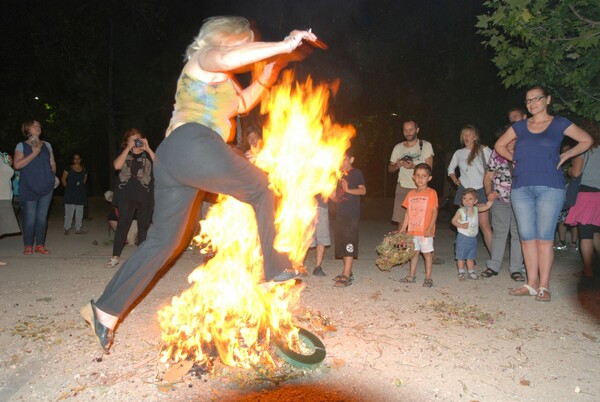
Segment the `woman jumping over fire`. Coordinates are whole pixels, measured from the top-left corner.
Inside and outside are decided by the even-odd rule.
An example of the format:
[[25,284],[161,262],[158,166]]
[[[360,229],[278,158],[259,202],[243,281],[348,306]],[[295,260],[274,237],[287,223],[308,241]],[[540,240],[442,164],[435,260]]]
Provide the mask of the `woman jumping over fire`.
[[[305,41],[316,42],[316,36],[308,31],[293,30],[284,40],[277,42],[253,42],[254,35],[249,23],[244,17],[212,17],[205,21],[198,35],[187,48],[184,67],[178,81],[173,114],[165,138],[157,149],[154,167],[155,183],[155,206],[152,225],[146,240],[115,274],[97,301],[91,301],[82,308],[81,313],[90,325],[99,344],[107,355],[113,342],[113,331],[132,306],[157,277],[162,268],[170,264],[189,243],[204,193],[209,192],[229,195],[252,206],[255,212],[263,256],[265,281],[285,281],[296,276],[287,256],[273,249],[275,200],[274,194],[269,190],[266,174],[246,159],[236,154],[226,143],[233,138],[234,128],[232,120],[236,115],[246,113],[258,103],[268,87],[274,83],[283,64],[275,57],[292,52]],[[243,90],[233,77],[240,69],[265,60],[266,64],[256,80]]]

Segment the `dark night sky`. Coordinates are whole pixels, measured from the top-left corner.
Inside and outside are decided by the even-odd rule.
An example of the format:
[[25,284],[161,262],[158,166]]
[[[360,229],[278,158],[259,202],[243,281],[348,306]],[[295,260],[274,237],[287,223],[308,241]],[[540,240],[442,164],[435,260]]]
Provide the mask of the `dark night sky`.
[[[170,114],[176,80],[182,66],[182,53],[198,31],[204,18],[215,15],[231,14],[244,16],[253,21],[264,40],[280,40],[293,28],[310,28],[329,45],[329,51],[316,50],[304,61],[295,65],[297,76],[311,75],[317,80],[341,79],[341,88],[331,108],[339,121],[356,125],[359,133],[358,141],[366,149],[370,143],[377,143],[378,151],[363,158],[363,169],[380,172],[379,164],[385,165],[392,147],[400,138],[400,126],[403,118],[412,116],[420,122],[422,136],[449,153],[459,147],[458,137],[461,126],[472,123],[481,129],[485,142],[492,143],[494,131],[506,122],[506,109],[521,102],[521,93],[503,89],[490,60],[492,54],[481,46],[482,38],[475,33],[476,15],[483,12],[480,0],[371,0],[347,0],[295,1],[267,0],[247,1],[235,0],[210,2],[179,0],[159,2],[144,11],[139,11],[140,0],[118,2],[70,1],[41,2],[33,0],[24,3],[15,1],[14,6],[4,10],[2,20],[8,46],[12,56],[0,69],[9,81],[14,78],[36,81],[48,79],[43,62],[28,66],[26,78],[15,73],[32,57],[22,50],[32,46],[31,41],[48,41],[48,39],[28,34],[30,24],[39,24],[48,35],[80,35],[80,32],[60,32],[55,24],[63,18],[79,18],[70,14],[71,10],[97,10],[105,4],[118,10],[120,25],[115,28],[117,39],[115,69],[121,77],[114,85],[129,85],[141,69],[156,69],[156,77],[145,84],[154,94],[156,104],[148,105],[149,109],[156,108],[158,116],[145,122],[154,126],[150,135],[158,143]],[[10,123],[11,115],[4,110],[4,127],[18,127],[21,121]],[[159,13],[164,17],[158,27],[147,14]],[[130,105],[143,95],[132,93],[128,99]],[[130,38],[129,24],[136,26],[134,39]],[[85,103],[85,90],[68,96],[80,96]],[[140,56],[133,60],[129,54],[137,50]],[[49,16],[60,7],[60,17]],[[365,120],[377,124],[365,125]],[[3,97],[10,99],[10,92]]]

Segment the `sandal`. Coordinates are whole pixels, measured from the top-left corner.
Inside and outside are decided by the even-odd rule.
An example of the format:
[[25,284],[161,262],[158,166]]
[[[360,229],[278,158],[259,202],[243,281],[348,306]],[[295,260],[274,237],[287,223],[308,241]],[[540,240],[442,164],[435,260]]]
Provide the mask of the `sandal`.
[[513,280],[517,282],[524,282],[525,280],[525,278],[523,274],[519,272],[514,272],[510,275]]
[[493,276],[497,276],[498,274],[498,272],[491,270],[493,269],[487,268],[486,270],[482,272],[480,276],[484,278],[489,278]]
[[525,284],[520,287],[509,291],[509,294],[515,296],[536,296],[538,295],[538,291],[532,287],[526,284]]
[[335,281],[334,287],[346,287],[351,285],[352,284],[352,280],[350,277],[343,275],[339,275],[339,279]]
[[[335,281],[336,281],[340,280],[342,277],[346,277],[343,275],[338,275],[332,279]],[[354,278],[353,273],[351,273],[349,278],[351,282],[352,281],[354,280]]]
[[415,283],[416,281],[416,277],[415,277],[408,275],[407,276],[401,279],[400,278],[400,282],[405,283]]
[[550,302],[551,300],[551,295],[548,289],[544,287],[540,287],[537,294],[535,298],[536,301],[546,302]]
[[461,282],[462,281],[466,279],[466,273],[464,272],[459,272],[458,274],[458,278]]
[[39,245],[35,247],[34,251],[43,255],[49,255],[50,253],[50,251],[45,248],[45,245]]
[[476,272],[472,271],[473,272],[469,272],[467,276],[468,278],[469,279],[473,280],[477,280],[479,279],[479,275]]
[[25,246],[23,253],[25,255],[32,255],[33,253],[33,246]]
[[111,257],[111,259],[105,263],[105,267],[108,268],[112,268],[119,264],[119,258],[113,257]]
[[423,283],[423,287],[425,287],[429,288],[433,286],[433,280],[431,279],[425,279]]

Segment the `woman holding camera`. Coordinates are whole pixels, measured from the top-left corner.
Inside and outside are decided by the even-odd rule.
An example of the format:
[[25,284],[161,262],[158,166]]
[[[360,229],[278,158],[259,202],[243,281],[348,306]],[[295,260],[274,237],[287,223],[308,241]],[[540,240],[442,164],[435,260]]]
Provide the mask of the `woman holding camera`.
[[113,246],[113,257],[104,265],[109,269],[119,264],[119,258],[123,249],[134,215],[137,211],[137,222],[138,228],[137,245],[141,244],[145,240],[150,224],[154,207],[153,188],[153,163],[155,155],[149,146],[147,140],[142,132],[134,127],[124,132],[122,143],[123,150],[113,163],[114,168],[119,171],[118,182],[116,186],[113,202],[117,208],[118,220]]

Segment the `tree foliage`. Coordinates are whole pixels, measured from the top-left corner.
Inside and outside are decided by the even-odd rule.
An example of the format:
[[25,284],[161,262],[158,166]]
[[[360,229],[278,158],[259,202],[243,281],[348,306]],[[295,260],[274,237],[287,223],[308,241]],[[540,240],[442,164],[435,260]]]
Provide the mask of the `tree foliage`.
[[484,4],[489,13],[478,16],[476,25],[479,34],[486,38],[483,43],[496,53],[492,60],[499,70],[499,75],[505,87],[514,87],[521,88],[539,84],[549,87],[558,110],[567,111],[596,122],[600,122],[600,7],[597,0],[488,0]]

